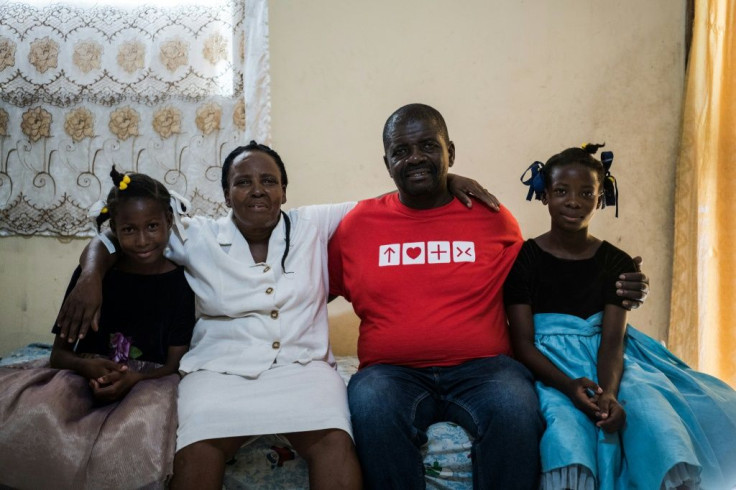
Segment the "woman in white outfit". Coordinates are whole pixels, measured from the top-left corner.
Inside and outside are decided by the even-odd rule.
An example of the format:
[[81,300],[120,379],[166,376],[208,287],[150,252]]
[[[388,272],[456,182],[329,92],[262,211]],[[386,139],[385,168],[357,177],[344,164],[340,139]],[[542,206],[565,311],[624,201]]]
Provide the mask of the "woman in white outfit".
[[200,217],[183,220],[183,225],[170,240],[173,261],[183,265],[196,296],[198,318],[189,352],[183,358],[179,369],[186,374],[179,385],[177,447],[172,488],[220,487],[226,461],[252,436],[275,433],[284,435],[309,465],[310,488],[360,488],[361,475],[353,444],[344,382],[335,369],[329,345],[327,317],[327,242],[342,218],[355,203],[303,207],[283,213],[280,206],[286,202],[287,175],[280,157],[271,148],[253,143],[233,151],[223,163],[222,182],[226,204],[232,212],[218,220]]

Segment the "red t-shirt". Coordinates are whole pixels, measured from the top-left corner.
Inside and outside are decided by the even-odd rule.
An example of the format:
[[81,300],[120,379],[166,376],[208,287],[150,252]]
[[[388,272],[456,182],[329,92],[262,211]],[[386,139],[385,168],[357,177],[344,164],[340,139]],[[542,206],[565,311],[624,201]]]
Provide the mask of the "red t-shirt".
[[362,201],[343,219],[329,245],[330,292],[350,300],[361,321],[358,345],[360,368],[379,363],[420,367],[456,365],[472,359],[511,353],[501,289],[522,244],[522,236],[517,222],[505,207],[496,214],[477,202],[470,210],[456,199],[443,207],[427,210],[416,210],[402,205],[396,192],[379,198]]

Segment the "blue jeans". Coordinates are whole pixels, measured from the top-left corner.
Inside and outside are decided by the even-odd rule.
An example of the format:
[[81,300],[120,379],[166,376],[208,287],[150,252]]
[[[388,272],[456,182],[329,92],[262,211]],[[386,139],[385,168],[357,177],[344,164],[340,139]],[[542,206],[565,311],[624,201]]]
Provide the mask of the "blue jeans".
[[452,367],[413,368],[391,365],[373,365],[361,370],[351,378],[348,388],[348,398],[357,450],[362,467],[366,489],[386,489],[409,490],[425,488],[424,467],[419,448],[427,442],[426,431],[431,424],[443,421],[454,422],[463,427],[474,439],[471,452],[475,490],[536,489],[539,473],[539,440],[545,427],[530,373],[523,365],[505,355],[496,357],[474,360]]

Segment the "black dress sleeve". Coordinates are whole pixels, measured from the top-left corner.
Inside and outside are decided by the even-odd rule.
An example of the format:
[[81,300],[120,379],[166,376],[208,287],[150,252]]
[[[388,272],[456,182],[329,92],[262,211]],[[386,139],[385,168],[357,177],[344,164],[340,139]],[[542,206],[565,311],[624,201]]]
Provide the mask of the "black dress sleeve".
[[504,304],[507,306],[517,304],[533,304],[533,299],[532,287],[533,279],[533,274],[537,257],[536,250],[532,245],[531,240],[527,240],[523,244],[517,257],[504,283],[503,296],[504,294]]

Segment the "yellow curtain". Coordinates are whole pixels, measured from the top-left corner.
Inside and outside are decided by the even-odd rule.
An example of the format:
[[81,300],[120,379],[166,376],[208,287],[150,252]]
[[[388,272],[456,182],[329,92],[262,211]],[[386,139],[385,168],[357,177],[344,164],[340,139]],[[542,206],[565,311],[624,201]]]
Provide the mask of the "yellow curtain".
[[681,148],[676,177],[673,280],[669,345],[673,352],[695,368],[713,375],[736,387],[736,228],[733,221],[736,217],[736,55],[736,2],[729,0],[696,0],[692,41],[687,76]]

